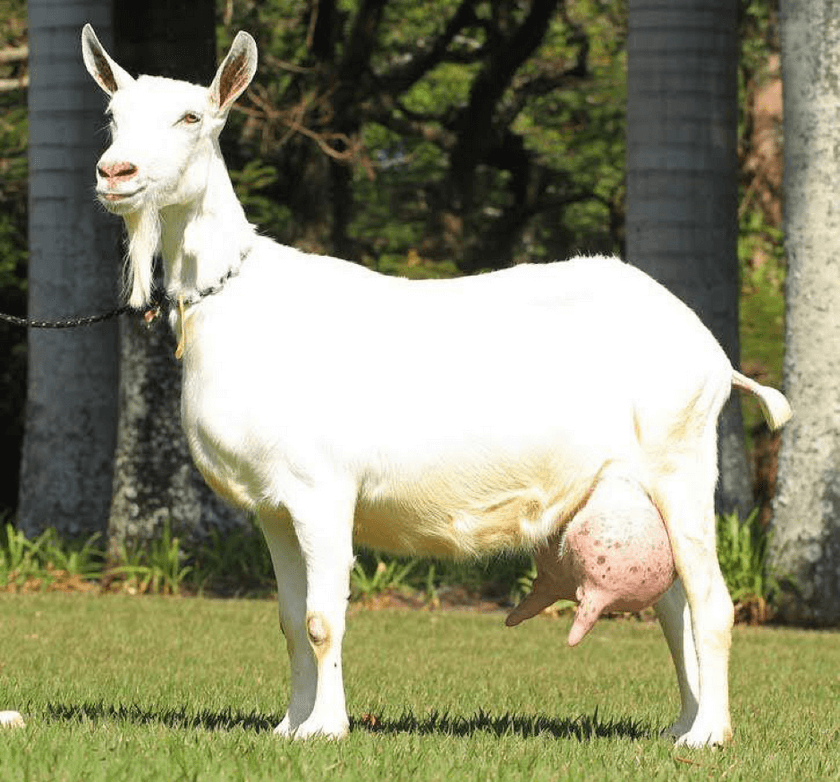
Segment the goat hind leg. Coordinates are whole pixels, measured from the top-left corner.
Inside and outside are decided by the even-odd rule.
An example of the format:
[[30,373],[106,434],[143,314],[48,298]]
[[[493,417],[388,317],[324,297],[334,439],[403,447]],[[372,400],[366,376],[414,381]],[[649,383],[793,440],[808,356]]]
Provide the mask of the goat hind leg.
[[655,605],[655,610],[670,650],[676,671],[681,701],[681,710],[677,721],[662,733],[675,739],[688,733],[697,716],[699,689],[697,655],[691,625],[691,616],[682,584],[678,578],[670,588]]
[[[732,737],[729,709],[728,663],[733,621],[733,605],[719,567],[716,550],[713,498],[715,465],[713,460],[708,464],[695,462],[687,469],[677,470],[657,486],[657,500],[667,527],[676,565],[690,612],[692,637],[696,651],[698,696],[697,713],[689,729],[677,737],[677,744],[692,746],[720,745]],[[689,676],[690,664],[685,660],[688,650],[683,648],[684,675]],[[676,723],[681,730],[686,726]],[[681,667],[677,661],[678,676]]]

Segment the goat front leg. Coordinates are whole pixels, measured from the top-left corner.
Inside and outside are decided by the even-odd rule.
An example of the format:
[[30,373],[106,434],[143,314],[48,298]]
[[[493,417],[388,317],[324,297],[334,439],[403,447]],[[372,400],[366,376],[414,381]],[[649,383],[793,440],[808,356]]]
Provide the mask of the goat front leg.
[[285,638],[290,664],[290,700],[285,716],[275,729],[275,733],[290,737],[312,712],[314,706],[317,680],[317,670],[306,633],[306,571],[303,556],[289,515],[286,511],[260,512],[259,518],[271,556],[277,582],[280,626]]
[[274,733],[300,739],[316,736],[341,739],[349,729],[343,684],[341,655],[349,590],[349,573],[352,566],[352,503],[343,503],[341,508],[318,507],[322,504],[313,500],[293,513],[260,514],[262,525],[271,554],[277,580],[281,627],[286,638],[291,670],[291,692],[288,710]]
[[348,732],[349,722],[346,710],[342,670],[342,648],[349,594],[349,575],[353,563],[352,534],[355,499],[353,487],[337,484],[309,487],[298,497],[290,510],[306,573],[306,592],[302,631],[298,628],[294,638],[305,636],[308,651],[315,670],[315,689],[311,712],[301,723],[293,728],[296,739],[318,736],[341,738]]

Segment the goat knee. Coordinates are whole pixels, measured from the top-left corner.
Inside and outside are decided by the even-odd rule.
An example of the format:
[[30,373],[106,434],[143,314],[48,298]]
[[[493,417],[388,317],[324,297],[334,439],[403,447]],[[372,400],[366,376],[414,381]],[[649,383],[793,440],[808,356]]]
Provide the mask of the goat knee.
[[307,635],[310,643],[317,658],[321,658],[329,649],[331,644],[331,633],[330,626],[324,615],[319,612],[308,612],[306,618],[306,623]]

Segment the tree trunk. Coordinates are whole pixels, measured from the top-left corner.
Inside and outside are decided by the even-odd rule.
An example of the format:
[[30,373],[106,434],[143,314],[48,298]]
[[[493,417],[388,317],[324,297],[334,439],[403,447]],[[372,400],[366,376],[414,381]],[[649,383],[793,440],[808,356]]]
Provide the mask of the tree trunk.
[[[653,276],[693,308],[718,339],[735,367],[739,364],[737,230],[737,4],[729,0],[629,0],[627,132],[627,192],[626,231],[628,260]],[[752,503],[739,400],[735,395],[724,409],[719,424],[720,479],[716,499],[717,510],[748,512]]]
[[[93,174],[101,139],[103,105],[99,90],[93,87],[81,63],[79,37],[84,22],[91,21],[107,36],[110,26],[110,2],[98,0],[68,4],[46,0],[30,0],[28,7],[30,54],[29,119],[29,317],[48,319],[101,312],[116,305],[119,262],[116,225],[92,203]],[[64,331],[30,330],[28,346],[29,367],[26,418],[20,482],[19,527],[31,536],[52,525],[67,537],[105,530],[111,493],[112,460],[116,436],[118,356],[117,325],[113,322]]]
[[[158,535],[165,522],[189,544],[207,537],[210,530],[225,531],[243,524],[242,515],[225,505],[207,486],[194,467],[183,432],[180,419],[181,367],[174,357],[175,342],[163,318],[148,329],[137,316],[123,319],[121,337],[120,419],[109,526],[109,552],[114,558],[122,545],[139,545]],[[115,59],[132,74],[147,73],[209,85],[215,70],[214,6],[211,0],[201,3],[164,0],[123,0],[114,6]]]
[[784,94],[784,187],[786,244],[788,263],[785,387],[795,415],[783,432],[771,547],[771,567],[785,587],[778,601],[778,612],[785,621],[806,625],[833,626],[840,623],[840,379],[840,213],[837,208],[836,188],[840,177],[840,150],[836,143],[840,117],[840,22],[835,5],[827,0],[783,0],[781,7],[782,70]]
[[242,517],[222,502],[206,485],[193,464],[182,428],[180,415],[181,367],[174,357],[175,343],[168,324],[161,319],[149,328],[136,316],[123,319],[121,334],[120,414],[109,529],[109,556],[119,559],[120,547],[142,545],[159,534],[164,524],[170,523],[173,530],[190,545],[207,538],[211,530],[225,532],[242,524]]

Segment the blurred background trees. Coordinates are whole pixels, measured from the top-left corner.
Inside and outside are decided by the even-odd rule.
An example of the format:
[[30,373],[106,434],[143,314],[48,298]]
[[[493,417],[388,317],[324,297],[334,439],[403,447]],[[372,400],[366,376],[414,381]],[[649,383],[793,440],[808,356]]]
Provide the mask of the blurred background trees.
[[[28,65],[28,40],[25,3],[21,0],[0,0],[0,311],[20,316],[26,313],[26,280],[28,255],[27,206],[28,169],[27,160],[28,123],[27,115]],[[0,321],[0,421],[8,454],[6,462],[8,466],[0,483],[0,513],[9,514],[17,507],[19,463],[23,433],[23,416],[26,388],[26,334],[19,328]]]
[[224,140],[227,158],[255,222],[284,242],[352,258],[387,271],[436,276],[498,268],[519,261],[564,257],[572,251],[619,251],[622,234],[625,11],[622,4],[592,2],[443,0],[432,5],[399,0],[282,2],[229,2],[223,13],[219,46],[224,47],[238,28],[252,30],[260,45],[261,67]]

